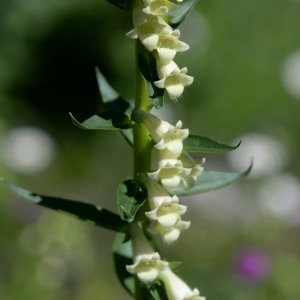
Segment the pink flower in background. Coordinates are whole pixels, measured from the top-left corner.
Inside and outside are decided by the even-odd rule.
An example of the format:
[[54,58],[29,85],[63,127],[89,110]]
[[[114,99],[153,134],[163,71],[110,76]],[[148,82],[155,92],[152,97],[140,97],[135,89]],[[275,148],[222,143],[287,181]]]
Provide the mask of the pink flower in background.
[[270,268],[270,262],[268,257],[264,251],[260,249],[251,249],[251,248],[239,252],[236,256],[234,260],[234,268],[236,275],[242,279],[244,279],[250,282],[255,283],[263,281],[268,276]]

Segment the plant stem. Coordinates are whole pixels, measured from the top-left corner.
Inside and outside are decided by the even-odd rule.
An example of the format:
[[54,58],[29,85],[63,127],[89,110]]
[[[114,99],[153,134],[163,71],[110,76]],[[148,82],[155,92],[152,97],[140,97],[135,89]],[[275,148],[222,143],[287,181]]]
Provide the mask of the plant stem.
[[[152,143],[149,134],[148,130],[144,124],[135,120],[137,122],[133,128],[134,146],[134,174],[135,180],[140,172],[149,172],[151,164],[151,157]],[[136,67],[135,74],[136,89],[135,102],[135,110],[140,109],[148,111],[152,108],[144,78],[140,72],[138,64],[138,58],[140,50],[139,51],[140,47],[143,47],[138,39],[136,42],[135,57],[135,63]],[[133,116],[134,119],[134,113]]]
[[[151,167],[151,160],[152,142],[147,129],[145,125],[137,120],[134,120],[136,123],[133,128],[133,135],[134,143],[133,141],[134,161],[134,178],[137,179],[139,174],[149,172]],[[151,109],[152,106],[148,95],[148,91],[146,86],[145,81],[139,69],[138,63],[138,59],[141,47],[143,46],[138,39],[135,44],[135,81],[136,85],[135,104],[135,110],[140,109],[147,111]],[[148,290],[144,284],[135,276],[135,300],[150,300],[151,298]],[[136,220],[145,217],[143,208],[138,211],[138,216],[136,216]],[[133,119],[134,119],[134,112],[133,114]]]

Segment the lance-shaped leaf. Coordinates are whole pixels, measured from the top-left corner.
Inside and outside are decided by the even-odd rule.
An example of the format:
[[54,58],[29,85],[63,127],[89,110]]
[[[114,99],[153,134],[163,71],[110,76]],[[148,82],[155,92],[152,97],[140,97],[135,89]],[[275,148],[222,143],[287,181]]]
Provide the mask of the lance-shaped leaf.
[[130,295],[134,295],[135,289],[134,277],[126,269],[126,265],[132,265],[133,261],[132,245],[131,240],[125,242],[126,234],[122,233],[118,233],[115,239],[113,249],[113,253],[115,269],[117,276],[123,287],[127,290]]
[[114,89],[107,81],[103,74],[102,74],[98,68],[96,68],[96,77],[101,97],[103,109],[104,111],[106,110],[117,111],[130,115],[133,109],[133,108],[130,103],[120,96]]
[[32,192],[19,187],[8,181],[1,179],[8,188],[13,192],[19,196],[35,204],[55,210],[59,212],[64,213],[71,216],[82,220],[91,224],[102,227],[108,229],[122,232],[127,230],[128,223],[124,222],[118,215],[105,209],[100,206],[81,202],[53,197],[49,196],[39,195]]
[[126,180],[119,185],[117,193],[117,201],[120,217],[124,220],[129,222],[133,221],[137,211],[141,207],[145,200],[147,196],[147,192],[145,188],[136,181],[132,180]]
[[220,153],[234,150],[234,149],[238,148],[241,142],[237,145],[235,146],[231,146],[220,143],[206,137],[194,135],[189,135],[183,142],[183,146],[185,151],[188,152],[192,152],[213,153]]
[[123,9],[124,10],[131,10],[130,1],[124,0],[107,0],[107,1],[116,6],[119,8]]
[[143,77],[145,81],[146,87],[153,106],[158,109],[159,108],[163,106],[164,96],[164,89],[161,89],[157,87],[154,83],[154,82],[159,80],[158,73],[157,75],[156,61],[152,53],[149,52],[141,43],[142,42],[137,41],[138,45],[138,65]]
[[179,4],[177,8],[168,12],[164,17],[167,22],[174,28],[178,27],[183,21],[189,12],[194,6],[197,2],[199,0],[184,0],[183,2]]
[[71,113],[70,112],[70,116],[74,125],[82,129],[91,130],[112,130],[127,129],[132,127],[134,123],[128,116],[121,112],[117,111],[104,111],[96,115],[94,115],[83,122],[81,123],[77,121]]
[[[121,97],[113,88],[107,81],[103,74],[102,74],[98,68],[96,68],[96,75],[98,86],[100,92],[102,103],[102,108],[103,110],[116,111],[123,113],[126,115],[130,116],[133,110],[133,108],[130,103]],[[121,135],[125,138],[126,142],[131,146],[132,146],[132,130],[130,129],[121,129],[120,131]]]
[[190,189],[185,189],[182,183],[176,188],[172,190],[172,194],[179,196],[187,196],[202,193],[209,191],[218,189],[238,181],[247,176],[250,172],[252,167],[252,162],[248,169],[243,172],[226,172],[214,171],[204,170],[202,174],[198,178],[196,184]]

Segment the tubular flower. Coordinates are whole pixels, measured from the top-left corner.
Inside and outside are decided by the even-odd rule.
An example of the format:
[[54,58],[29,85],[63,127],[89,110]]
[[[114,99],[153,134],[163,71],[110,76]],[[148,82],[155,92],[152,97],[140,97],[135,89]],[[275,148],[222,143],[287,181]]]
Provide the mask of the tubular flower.
[[187,284],[174,273],[173,272],[170,268],[167,268],[159,274],[159,279],[163,282],[166,289],[166,292],[169,300],[203,300],[207,299],[205,297],[201,297],[198,289],[191,290]]
[[163,270],[168,266],[167,262],[161,260],[158,252],[154,252],[156,253],[148,254],[144,254],[136,256],[133,265],[127,265],[126,268],[128,272],[132,274],[136,274],[140,281],[144,283],[148,283],[152,282],[157,279],[159,273]]
[[179,185],[182,180],[184,185],[188,189],[192,187],[195,183],[198,177],[201,173],[203,169],[199,164],[196,164],[191,167],[187,167],[183,166],[182,161],[177,159],[165,159],[160,162],[160,168],[153,172],[148,173],[149,177],[154,180],[160,181],[163,187],[169,191],[171,191]]
[[159,150],[161,154],[160,155],[165,157],[172,158],[176,158],[182,153],[183,147],[183,140],[188,137],[189,133],[189,129],[181,129],[182,127],[182,122],[178,121],[175,126],[171,126],[169,129],[162,138],[154,147]]
[[167,244],[171,244],[175,242],[179,237],[181,233],[181,231],[189,228],[191,222],[189,221],[183,221],[179,218],[173,226],[166,227],[157,222],[154,225],[154,226],[149,229],[150,232],[156,234],[154,233],[160,234],[161,237],[163,241]]
[[176,9],[179,6],[167,0],[147,0],[146,3],[147,6],[143,9],[142,10],[144,13],[153,15],[157,16],[161,16],[167,13],[172,10]]
[[171,62],[174,58],[177,52],[183,52],[189,49],[189,46],[185,43],[179,40],[180,33],[179,29],[175,29],[171,34],[165,35],[161,35],[156,46],[156,48],[158,56],[158,62],[161,64],[167,64]]
[[189,129],[182,129],[182,122],[178,121],[175,126],[174,126],[167,122],[160,119],[154,115],[150,113],[146,112],[142,110],[137,110],[135,114],[136,118],[144,123],[147,127],[152,138],[156,144],[154,147],[162,152],[161,155],[166,156],[171,159],[176,158],[182,153],[183,147],[183,140],[188,137],[189,133]]
[[176,196],[172,196],[174,197],[170,198],[170,202],[165,202],[161,205],[151,211],[145,213],[148,218],[152,220],[156,220],[160,225],[166,227],[170,227],[175,226],[176,222],[180,219],[180,215],[184,214],[187,210],[186,206],[178,204],[178,199]]
[[136,274],[139,279],[140,280],[145,283],[149,283],[156,280],[161,271],[167,268],[169,262],[162,261],[158,252],[155,252],[146,238],[142,231],[142,229],[139,224],[134,224],[133,222],[132,226],[131,231],[133,246],[134,264],[126,266],[127,271],[132,274]]
[[183,151],[179,157],[184,166],[189,167],[192,169],[190,175],[185,181],[185,188],[187,189],[192,188],[195,184],[197,180],[197,179],[202,173],[204,169],[202,166],[205,162],[205,158],[204,157],[200,163],[196,163],[195,161],[187,152]]
[[179,70],[178,71],[175,67],[172,72],[167,75],[163,78],[153,83],[159,88],[165,88],[171,100],[175,100],[181,96],[183,92],[185,87],[192,84],[193,82],[193,77],[186,75],[187,71],[186,67]]
[[186,206],[178,204],[179,200],[176,195],[172,196],[158,183],[152,180],[145,176],[143,180],[148,192],[148,200],[151,211],[146,212],[145,214],[150,220],[157,221],[161,226],[168,227],[175,226],[176,222],[179,220],[181,215],[185,213],[187,209]]
[[173,61],[177,52],[183,52],[189,49],[189,46],[185,43],[179,40],[180,34],[179,28],[174,30],[164,19],[164,15],[171,10],[176,9],[178,5],[166,0],[144,0],[143,3],[137,0],[133,9],[133,19],[134,29],[127,33],[127,36],[133,38],[138,38],[148,51],[153,53],[156,60],[157,70],[159,79],[153,83],[159,88],[165,88],[171,100],[175,100],[180,97],[183,92],[185,87],[193,83],[193,77],[186,75],[188,69],[184,68],[179,69],[177,65]]

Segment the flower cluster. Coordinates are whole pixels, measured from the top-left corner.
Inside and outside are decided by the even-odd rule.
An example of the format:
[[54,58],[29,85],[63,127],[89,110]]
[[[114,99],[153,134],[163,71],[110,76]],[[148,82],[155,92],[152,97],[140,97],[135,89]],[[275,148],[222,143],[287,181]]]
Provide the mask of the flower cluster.
[[[193,187],[203,170],[201,164],[194,161],[184,150],[184,141],[189,135],[189,129],[182,129],[182,122],[178,121],[175,126],[157,117],[140,106],[135,108],[132,116],[137,126],[143,124],[142,129],[146,127],[150,138],[153,142],[156,159],[154,169],[142,174],[138,174],[141,184],[147,189],[148,199],[144,215],[149,220],[142,224],[138,221],[131,223],[131,235],[133,247],[133,264],[126,266],[128,272],[135,275],[143,283],[148,284],[157,280],[162,282],[169,300],[205,300],[205,297],[201,297],[197,288],[193,290],[172,271],[168,262],[161,259],[160,254],[155,251],[143,232],[145,226],[150,233],[159,234],[165,244],[171,244],[178,239],[182,231],[190,227],[190,222],[181,220],[182,215],[187,211],[187,206],[180,204],[175,191],[182,188],[189,189]],[[153,82],[156,87],[166,90],[171,100],[176,100],[182,95],[184,88],[193,83],[193,77],[187,75],[187,67],[179,68],[174,59],[178,52],[183,52],[189,49],[188,45],[180,40],[180,31],[171,27],[166,20],[166,15],[169,11],[177,9],[178,5],[167,0],[138,0],[133,2],[133,20],[134,28],[126,35],[132,38],[138,39],[145,49],[155,58],[158,80]]]
[[198,289],[193,290],[180,278],[171,270],[168,262],[161,260],[159,253],[154,251],[150,243],[144,235],[142,227],[137,223],[131,223],[131,233],[133,244],[134,264],[126,266],[128,272],[137,276],[145,284],[151,283],[156,280],[163,281],[166,291],[169,300],[205,300],[205,297],[201,297]]
[[185,43],[179,40],[180,36],[180,32],[179,29],[174,29],[165,21],[164,16],[168,12],[177,8],[177,5],[167,0],[145,0],[141,1],[135,1],[135,4],[133,8],[133,19],[134,29],[127,33],[127,36],[134,38],[138,38],[147,50],[153,54],[156,60],[157,73],[159,79],[153,83],[159,88],[165,88],[171,100],[175,100],[182,95],[185,86],[192,84],[194,78],[185,74],[188,72],[186,67],[180,69],[176,63],[173,60],[177,52],[183,52],[189,49],[189,46]]
[[149,206],[151,210],[145,213],[148,218],[152,221],[152,226],[149,230],[153,233],[159,233],[165,243],[170,244],[177,240],[182,230],[189,228],[191,222],[181,221],[181,215],[185,213],[187,209],[185,205],[180,205],[178,197],[171,192],[182,183],[187,188],[191,188],[195,183],[198,177],[201,173],[203,169],[200,164],[194,162],[183,150],[183,140],[189,136],[189,129],[182,129],[182,124],[179,120],[175,126],[174,126],[150,113],[143,110],[137,110],[135,113],[136,120],[145,124],[154,143],[154,148],[156,149],[158,169],[145,175],[143,175],[141,179],[148,192],[148,198]]

